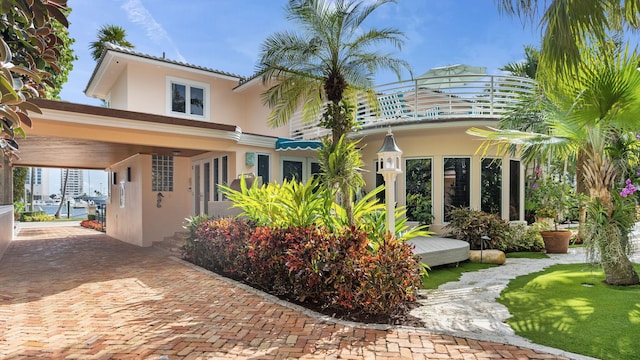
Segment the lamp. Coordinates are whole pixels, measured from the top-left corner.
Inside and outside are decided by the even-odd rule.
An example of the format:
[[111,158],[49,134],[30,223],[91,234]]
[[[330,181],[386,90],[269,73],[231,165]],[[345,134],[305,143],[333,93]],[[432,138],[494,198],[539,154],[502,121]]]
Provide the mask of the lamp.
[[395,235],[395,188],[394,186],[397,175],[402,173],[401,166],[401,159],[402,151],[397,145],[390,127],[380,150],[377,152],[378,160],[378,173],[382,175],[385,181],[385,196],[386,210],[387,230],[390,234]]

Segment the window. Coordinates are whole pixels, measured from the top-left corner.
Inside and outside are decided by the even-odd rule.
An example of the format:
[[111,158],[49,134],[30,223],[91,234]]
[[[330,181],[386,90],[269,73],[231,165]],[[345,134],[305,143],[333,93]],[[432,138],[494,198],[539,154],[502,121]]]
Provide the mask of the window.
[[520,161],[514,160],[510,160],[510,165],[509,198],[509,220],[519,220],[520,218]]
[[406,207],[407,211],[406,216],[409,221],[417,221],[422,224],[432,224],[432,159],[427,158],[421,159],[406,159]]
[[189,117],[204,118],[208,118],[208,105],[207,96],[209,88],[209,84],[200,83],[174,78],[168,78],[168,112],[172,115],[181,115]]
[[152,155],[152,191],[156,192],[156,191],[160,192],[164,191],[169,192],[173,191],[173,156]]
[[316,159],[304,157],[294,157],[282,156],[282,179],[289,181],[295,180],[301,182],[305,182],[317,175],[319,175],[321,171],[320,166]]
[[[377,160],[374,162],[375,170],[375,184],[376,188],[385,185],[384,176],[377,171],[381,170],[379,168],[380,164]],[[384,189],[380,192],[376,194],[376,198],[378,199],[380,203],[385,203],[385,201],[386,193],[385,195],[386,188],[382,188]]]
[[262,183],[264,184],[269,183],[270,179],[270,154],[257,154],[257,176],[262,177]]
[[468,208],[470,205],[470,158],[444,158],[443,190],[444,198],[444,221],[447,222],[450,220],[450,211],[457,208]]
[[481,210],[488,213],[496,214],[501,216],[502,206],[502,160],[487,158],[482,160],[481,179]]
[[300,182],[303,181],[303,161],[283,160],[283,180],[291,181],[296,180]]

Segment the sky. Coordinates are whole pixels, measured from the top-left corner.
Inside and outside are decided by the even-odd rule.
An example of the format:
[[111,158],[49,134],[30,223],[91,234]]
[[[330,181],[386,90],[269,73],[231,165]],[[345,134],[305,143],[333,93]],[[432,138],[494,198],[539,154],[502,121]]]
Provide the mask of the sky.
[[[78,58],[60,95],[63,101],[100,106],[101,101],[84,96],[84,91],[96,64],[90,54],[89,43],[96,40],[99,28],[104,25],[117,25],[125,29],[129,41],[135,45],[135,51],[161,57],[164,53],[167,58],[248,77],[254,74],[262,42],[272,33],[296,28],[286,21],[284,8],[288,0],[198,0],[178,1],[156,0],[68,0],[71,9],[69,35],[76,40],[73,46],[74,52]],[[404,32],[406,39],[402,50],[389,49],[392,55],[409,63],[416,77],[431,68],[459,63],[486,67],[489,74],[498,74],[499,68],[508,63],[522,60],[524,45],[539,46],[540,32],[536,25],[523,24],[519,19],[500,14],[494,0],[398,0],[396,4],[385,4],[372,13],[365,23],[365,27],[385,28],[392,27]],[[396,81],[396,76],[388,72],[376,74],[375,83],[380,84]],[[106,174],[100,171],[92,173],[92,177],[104,176],[106,181]],[[402,75],[404,80],[410,77],[408,72]],[[53,189],[60,188],[54,182]]]

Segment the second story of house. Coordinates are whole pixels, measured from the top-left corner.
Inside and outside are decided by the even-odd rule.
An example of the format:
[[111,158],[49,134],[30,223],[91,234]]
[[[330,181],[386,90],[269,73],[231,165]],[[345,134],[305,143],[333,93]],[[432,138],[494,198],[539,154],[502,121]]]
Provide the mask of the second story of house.
[[258,78],[250,81],[239,75],[144,54],[107,43],[85,90],[87,96],[103,100],[108,108],[153,114],[219,124],[232,125],[239,127],[243,133],[265,135],[275,137],[285,137],[289,135],[288,126],[275,129],[269,127],[266,120],[270,111],[268,107],[262,104],[260,95],[266,88]]
[[[270,109],[262,103],[261,95],[266,89],[260,77],[246,78],[240,75],[144,54],[107,43],[85,91],[88,96],[101,99],[111,108],[227,125],[238,126],[242,133],[274,137],[302,139],[318,139],[328,134],[329,130],[318,127],[318,121],[306,122],[302,120],[301,111],[294,113],[288,125],[274,129],[268,126],[267,120]],[[363,99],[358,103],[356,119],[359,133],[384,132],[388,126],[419,128],[461,126],[471,126],[493,124],[513,108],[522,95],[534,91],[533,80],[504,74],[494,75],[486,74],[486,68],[470,67],[458,64],[429,70],[418,78],[376,86],[377,105]]]

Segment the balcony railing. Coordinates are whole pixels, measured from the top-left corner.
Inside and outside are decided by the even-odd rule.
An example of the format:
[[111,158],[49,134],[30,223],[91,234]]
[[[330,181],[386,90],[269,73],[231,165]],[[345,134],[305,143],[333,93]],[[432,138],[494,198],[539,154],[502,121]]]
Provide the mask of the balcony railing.
[[[517,105],[523,95],[532,93],[535,89],[533,80],[526,78],[501,75],[459,75],[423,78],[386,84],[374,88],[377,94],[378,106],[377,110],[361,100],[357,109],[357,120],[361,129],[367,129],[414,123],[425,123],[442,120],[467,119],[476,120],[498,119]],[[329,130],[317,126],[318,121],[303,123],[300,110],[290,120],[290,134],[291,138],[316,139],[329,134]]]

